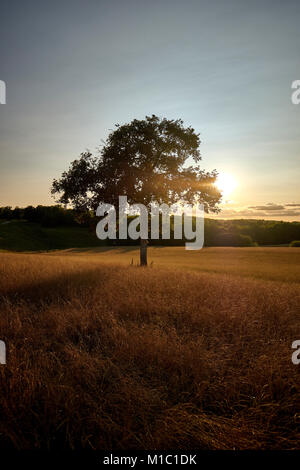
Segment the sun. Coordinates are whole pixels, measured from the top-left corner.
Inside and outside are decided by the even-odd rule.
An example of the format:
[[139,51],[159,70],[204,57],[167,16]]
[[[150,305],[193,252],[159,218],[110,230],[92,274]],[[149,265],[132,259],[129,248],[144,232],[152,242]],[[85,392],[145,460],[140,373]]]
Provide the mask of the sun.
[[220,173],[217,178],[216,182],[216,186],[221,192],[223,197],[227,197],[228,196],[233,192],[237,185],[237,181],[235,179],[231,174],[225,173]]

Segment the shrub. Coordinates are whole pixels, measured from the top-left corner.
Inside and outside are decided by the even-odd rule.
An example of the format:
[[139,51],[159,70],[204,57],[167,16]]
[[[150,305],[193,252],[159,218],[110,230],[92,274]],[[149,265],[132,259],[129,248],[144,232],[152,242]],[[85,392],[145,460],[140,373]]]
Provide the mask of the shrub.
[[300,247],[300,240],[295,240],[291,242],[289,246],[294,247]]

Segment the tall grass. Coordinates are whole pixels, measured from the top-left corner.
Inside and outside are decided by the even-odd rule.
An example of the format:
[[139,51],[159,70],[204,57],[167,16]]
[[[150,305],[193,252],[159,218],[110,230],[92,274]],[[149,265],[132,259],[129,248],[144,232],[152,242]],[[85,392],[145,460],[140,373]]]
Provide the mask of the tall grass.
[[109,449],[294,449],[299,447],[299,370],[291,361],[291,342],[299,337],[299,313],[300,297],[299,284],[246,279],[219,274],[182,271],[155,266],[151,269],[103,264],[91,256],[63,257],[58,256],[9,254],[2,253],[0,257],[0,337],[7,345],[7,364],[0,366],[0,448],[37,449],[78,448]]

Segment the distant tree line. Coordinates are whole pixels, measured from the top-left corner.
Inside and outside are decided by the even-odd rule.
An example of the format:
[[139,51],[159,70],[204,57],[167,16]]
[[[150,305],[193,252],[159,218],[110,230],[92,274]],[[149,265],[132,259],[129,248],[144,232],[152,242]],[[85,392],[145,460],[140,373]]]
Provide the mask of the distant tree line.
[[295,240],[300,240],[300,222],[289,222],[258,219],[221,220],[205,219],[205,238],[206,244],[214,246],[219,245],[227,245],[231,246],[238,245],[249,245],[253,244],[264,245],[273,245],[288,244]]
[[35,223],[38,223],[45,227],[70,226],[78,225],[82,222],[83,223],[89,219],[89,213],[84,214],[78,213],[71,209],[67,209],[60,205],[47,206],[39,205],[35,207],[31,206],[24,208],[15,207],[13,210],[10,206],[2,207],[0,209],[0,218],[8,221],[13,220],[22,220]]
[[[300,240],[300,222],[288,222],[256,219],[220,220],[205,218],[205,246],[241,246],[272,245],[289,244],[296,240]],[[95,216],[93,211],[80,211],[73,209],[66,208],[60,205],[48,206],[39,205],[35,207],[31,206],[24,208],[0,207],[0,220],[4,221],[17,220],[40,224],[44,227],[77,226],[82,226],[94,231],[99,218]],[[171,216],[170,226],[171,240],[153,240],[149,237],[150,244],[153,245],[179,246],[184,244],[186,240],[175,240],[173,236],[173,221]],[[125,245],[136,244],[136,242],[131,240],[125,240],[119,241],[107,240],[107,244],[120,244]]]

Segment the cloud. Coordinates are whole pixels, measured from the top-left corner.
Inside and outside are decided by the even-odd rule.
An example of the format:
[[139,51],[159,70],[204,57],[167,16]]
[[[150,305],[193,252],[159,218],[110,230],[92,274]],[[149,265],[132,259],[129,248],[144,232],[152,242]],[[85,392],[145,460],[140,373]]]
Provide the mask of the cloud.
[[285,206],[271,203],[267,203],[269,204],[258,206],[249,206],[248,209],[251,209],[261,211],[278,211],[285,210]]
[[[277,211],[273,213],[272,212],[272,216],[281,217],[290,217],[299,216],[300,214],[300,210],[286,210],[282,211]],[[270,214],[265,214],[268,215]]]
[[288,218],[288,220],[299,220],[300,214],[300,204],[292,203],[284,204],[266,203],[265,205],[261,205],[244,207],[239,207],[235,203],[234,207],[226,204],[222,208],[222,210],[218,217],[229,219],[232,218],[252,218],[267,219],[280,220]]

